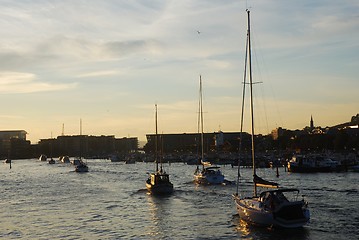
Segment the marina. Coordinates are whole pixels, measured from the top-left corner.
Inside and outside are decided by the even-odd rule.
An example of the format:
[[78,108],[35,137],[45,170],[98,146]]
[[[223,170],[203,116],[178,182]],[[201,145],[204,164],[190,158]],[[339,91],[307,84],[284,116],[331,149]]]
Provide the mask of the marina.
[[[359,5],[351,1],[301,2],[201,1],[158,1],[151,3],[140,1],[93,1],[89,2],[55,1],[6,1],[0,3],[2,68],[0,78],[4,109],[1,117],[0,142],[0,206],[0,239],[171,239],[326,240],[357,240],[359,235],[359,116],[357,103],[358,73],[356,66]],[[199,97],[197,102],[197,77],[199,75]],[[82,117],[87,132],[82,134]],[[77,126],[75,119],[80,119],[80,131]],[[202,87],[202,77],[205,84],[205,96]],[[157,101],[161,106],[159,119]],[[153,103],[155,111],[153,127]]]
[[[257,169],[257,174],[269,180],[273,180],[287,187],[299,187],[302,195],[306,195],[311,211],[311,221],[304,228],[287,230],[253,227],[241,221],[236,211],[231,195],[236,189],[235,181],[238,170],[228,165],[222,166],[232,184],[207,186],[197,185],[193,183],[193,166],[182,163],[173,163],[167,167],[172,177],[172,182],[175,189],[171,196],[157,197],[149,194],[143,182],[146,172],[153,170],[153,163],[136,162],[136,164],[128,164],[101,159],[87,159],[91,171],[85,174],[76,174],[71,164],[56,163],[51,165],[32,159],[27,160],[13,160],[13,166],[10,170],[4,163],[0,169],[1,178],[0,184],[2,210],[0,214],[2,221],[0,228],[0,238],[5,239],[119,239],[127,238],[134,239],[287,239],[357,239],[359,232],[359,218],[356,210],[359,203],[358,172],[324,173],[295,173],[285,172],[280,167],[280,178],[276,177],[275,170],[270,168]],[[241,168],[240,189],[244,196],[252,194],[252,168]]]

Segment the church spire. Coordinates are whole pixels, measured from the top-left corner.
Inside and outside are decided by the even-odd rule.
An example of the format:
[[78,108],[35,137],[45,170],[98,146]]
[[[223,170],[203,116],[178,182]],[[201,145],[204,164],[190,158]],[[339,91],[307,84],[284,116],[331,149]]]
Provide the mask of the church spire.
[[310,127],[311,130],[314,129],[314,123],[312,115],[311,114]]

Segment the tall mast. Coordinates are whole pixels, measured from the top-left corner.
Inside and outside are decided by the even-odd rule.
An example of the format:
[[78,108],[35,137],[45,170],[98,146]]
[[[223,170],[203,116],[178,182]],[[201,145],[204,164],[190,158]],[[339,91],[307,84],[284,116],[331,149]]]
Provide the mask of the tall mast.
[[82,120],[80,117],[80,140],[79,138],[80,144],[80,161],[82,158]]
[[203,160],[204,162],[204,140],[203,125],[204,121],[203,120],[203,100],[202,85],[201,74],[200,77],[200,115],[201,131],[201,156],[202,166],[204,170]]
[[155,156],[156,168],[156,172],[158,172],[158,133],[157,118],[157,104],[155,104]]
[[[250,12],[247,8],[248,24],[248,28],[247,32],[248,40],[248,53],[249,69],[249,73],[250,93],[250,102],[251,122],[251,135],[252,151],[252,155],[253,173],[253,179],[256,175],[255,157],[254,138],[254,122],[253,103],[253,88],[252,73],[251,54],[251,48],[250,29]],[[255,183],[254,184],[254,197],[258,196],[257,195],[257,187]]]

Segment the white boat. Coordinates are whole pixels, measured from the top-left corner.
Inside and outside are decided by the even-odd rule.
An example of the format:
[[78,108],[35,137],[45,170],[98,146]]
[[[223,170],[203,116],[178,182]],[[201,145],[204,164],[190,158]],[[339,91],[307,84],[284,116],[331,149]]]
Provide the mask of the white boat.
[[59,159],[60,162],[65,163],[70,163],[70,160],[68,156],[61,156]]
[[194,177],[195,177],[195,182],[201,184],[220,184],[224,183],[224,176],[220,170],[220,167],[216,166],[212,166],[214,167],[205,167],[201,170],[196,170]]
[[5,163],[7,164],[8,162],[10,164],[11,163],[11,159],[7,158],[9,159],[6,159],[2,162]]
[[146,187],[151,194],[158,195],[170,194],[174,191],[173,186],[169,179],[169,174],[166,173],[163,169],[162,162],[162,158],[160,161],[160,167],[159,169],[158,156],[158,139],[157,118],[157,103],[155,106],[155,123],[156,129],[155,150],[155,157],[156,171],[153,173],[151,173],[146,181]]
[[200,87],[199,94],[200,92],[199,101],[199,124],[201,128],[201,145],[201,157],[197,164],[196,171],[195,169],[194,175],[194,179],[195,183],[200,184],[223,184],[225,180],[223,175],[220,169],[220,167],[216,166],[211,166],[211,162],[205,161],[204,154],[204,143],[203,122],[203,106],[202,101],[203,97],[202,90],[202,84],[201,75],[200,77]]
[[[310,217],[309,209],[304,199],[298,200],[299,189],[280,189],[276,183],[263,180],[263,179],[257,176],[256,171],[254,141],[254,125],[253,102],[253,94],[252,87],[253,83],[252,79],[251,58],[250,35],[250,11],[247,10],[248,23],[247,38],[246,60],[248,61],[249,73],[250,100],[251,122],[252,148],[253,180],[253,184],[254,188],[252,197],[241,197],[238,192],[239,186],[239,175],[238,173],[237,188],[237,192],[233,196],[238,213],[241,219],[251,224],[267,227],[298,228],[305,225],[309,221]],[[264,191],[258,195],[257,192],[257,187],[276,188],[278,189]],[[295,193],[295,197],[291,199],[284,195],[290,193]],[[243,118],[244,108],[242,103],[242,116],[241,125],[243,125]],[[246,85],[246,74],[247,70],[245,67],[244,89]],[[243,91],[243,102],[244,100],[244,95],[245,91]]]

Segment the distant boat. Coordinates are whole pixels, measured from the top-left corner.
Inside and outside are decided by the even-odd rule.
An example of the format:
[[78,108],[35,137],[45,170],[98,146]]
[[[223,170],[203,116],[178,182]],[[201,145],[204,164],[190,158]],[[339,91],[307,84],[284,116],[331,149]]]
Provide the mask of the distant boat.
[[129,155],[125,157],[125,164],[135,164],[136,162],[136,157],[131,155]]
[[155,155],[156,171],[153,173],[151,173],[146,181],[146,186],[148,190],[151,194],[157,195],[170,194],[174,191],[173,186],[169,179],[169,174],[166,173],[163,169],[162,162],[162,158],[160,161],[160,167],[159,169],[158,152],[158,140],[157,119],[157,103],[155,106],[155,126],[156,130],[155,149]]
[[[203,116],[202,95],[202,84],[201,75],[200,77],[200,89],[199,94],[200,92],[199,103],[199,124],[201,128],[201,158],[197,160],[197,165],[196,169],[194,173],[194,181],[199,184],[221,184],[225,182],[224,176],[218,166],[211,166],[211,162],[205,161],[204,154],[204,141],[203,120]],[[202,165],[201,170],[199,166],[199,165]]]
[[68,156],[61,156],[59,159],[60,162],[65,163],[70,163],[70,160]]
[[47,161],[47,156],[43,154],[41,154],[39,158],[39,161]]
[[75,167],[75,172],[88,172],[89,170],[88,166],[81,160],[81,162],[77,165]]
[[5,159],[3,162],[3,163],[10,164],[11,163],[11,159]]
[[81,164],[82,161],[79,159],[72,159],[74,160],[70,160],[71,164],[76,166]]
[[52,145],[52,141],[50,144],[50,159],[48,160],[48,164],[55,164],[55,161],[52,156],[54,156],[52,154],[53,150],[51,149],[53,149]]
[[89,169],[87,165],[82,159],[82,121],[80,118],[80,158],[78,159],[73,160],[73,164],[75,165],[75,172],[88,172],[89,170]]
[[[246,51],[244,87],[245,89],[246,83],[247,62],[248,60],[249,72],[250,102],[251,122],[252,161],[253,177],[253,184],[254,188],[252,197],[240,197],[238,193],[239,189],[239,169],[238,167],[237,190],[233,197],[236,205],[237,211],[241,219],[251,224],[267,227],[295,228],[304,226],[309,220],[310,216],[307,204],[304,199],[298,200],[299,189],[279,189],[277,183],[267,181],[256,175],[256,161],[254,139],[254,124],[252,79],[251,56],[250,33],[250,11],[247,10],[248,21],[247,40],[247,47]],[[257,191],[257,187],[278,188],[274,190],[269,190],[261,192],[258,197]],[[244,104],[242,104],[242,114],[241,125],[243,125]],[[288,198],[288,193],[295,194],[292,199]],[[243,89],[243,103],[245,91]]]
[[326,172],[331,172],[342,171],[346,168],[337,161],[333,160],[330,158],[324,157],[320,155],[294,155],[290,161],[288,163],[288,170],[289,172],[300,173],[305,173]]
[[113,162],[120,162],[121,161],[120,157],[116,154],[113,154],[109,156],[110,161]]
[[48,164],[55,164],[55,161],[52,157],[49,161],[48,159]]
[[134,164],[137,162],[133,159],[127,159],[126,161],[125,159],[125,164]]

